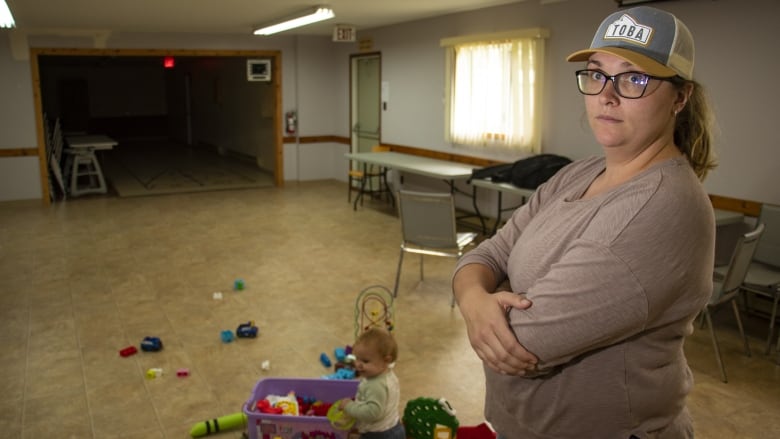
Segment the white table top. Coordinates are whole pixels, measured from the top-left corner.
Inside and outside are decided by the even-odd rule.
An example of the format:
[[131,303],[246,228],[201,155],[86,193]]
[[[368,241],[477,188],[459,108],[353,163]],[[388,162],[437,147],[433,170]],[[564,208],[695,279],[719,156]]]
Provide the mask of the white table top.
[[464,180],[470,177],[475,166],[449,161],[389,151],[391,152],[377,152],[349,153],[345,154],[346,158],[351,160],[378,165],[388,168],[417,174],[429,177],[451,180]]
[[111,149],[119,143],[115,140],[105,135],[76,135],[72,136],[66,136],[65,140],[69,148],[78,149],[107,150]]
[[533,189],[521,188],[505,182],[494,182],[484,179],[472,179],[470,182],[473,186],[509,193],[530,197],[536,191]]
[[744,221],[744,214],[739,212],[723,210],[719,209],[714,209],[716,226],[722,226],[741,223]]

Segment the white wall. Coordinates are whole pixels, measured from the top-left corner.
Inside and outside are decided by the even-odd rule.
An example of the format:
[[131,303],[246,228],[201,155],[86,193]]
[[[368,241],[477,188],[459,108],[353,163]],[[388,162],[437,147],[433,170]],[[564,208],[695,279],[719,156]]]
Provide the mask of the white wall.
[[[13,60],[10,42],[7,36],[0,32],[0,95],[2,99],[0,103],[0,149],[16,149],[37,148],[31,76],[28,62]],[[40,198],[42,193],[38,161],[37,157],[0,157],[0,200],[15,200]]]
[[[445,143],[443,136],[443,98],[444,82],[443,51],[438,42],[444,37],[544,26],[551,31],[547,51],[543,136],[544,151],[578,158],[601,153],[585,122],[583,101],[575,87],[573,72],[580,66],[564,61],[569,53],[588,46],[600,21],[617,8],[612,1],[569,0],[545,5],[531,1],[363,32],[358,37],[373,37],[376,49],[382,51],[383,79],[391,85],[391,101],[387,111],[383,112],[383,142],[422,147],[441,151],[500,158],[494,154],[481,154]],[[771,126],[778,117],[777,104],[780,100],[780,89],[776,81],[778,62],[773,54],[777,51],[776,19],[780,16],[780,2],[773,0],[683,0],[656,4],[674,13],[688,25],[695,37],[697,50],[695,76],[709,91],[718,122],[714,145],[721,165],[705,181],[706,189],[713,194],[780,204],[780,185],[776,176],[780,154]]]
[[[445,143],[443,132],[444,53],[438,42],[443,37],[543,26],[551,30],[547,53],[543,137],[544,151],[578,158],[601,153],[583,120],[583,102],[574,85],[573,71],[580,66],[565,62],[566,54],[587,46],[602,18],[617,9],[611,0],[570,0],[544,5],[530,1],[371,30],[358,30],[358,39],[372,38],[373,49],[382,53],[382,79],[390,85],[390,101],[382,116],[382,142],[508,160],[514,157],[480,154]],[[780,91],[775,79],[777,75],[775,20],[780,14],[780,3],[776,0],[681,0],[656,4],[676,14],[691,28],[697,43],[696,78],[709,89],[719,123],[715,146],[720,158],[720,165],[704,183],[712,194],[780,204],[780,188],[775,173],[780,158],[771,124],[777,120]],[[278,36],[267,39],[247,36],[159,34],[125,34],[108,37],[107,47],[125,48],[271,49],[282,51],[283,87],[283,110],[298,109],[301,136],[332,135],[349,137],[349,54],[357,52],[357,44],[331,43],[327,38]],[[0,148],[36,147],[28,62],[10,59],[8,46],[0,35],[0,64],[3,74],[0,90],[15,96],[0,103]],[[344,178],[343,145],[324,143],[320,144],[284,146],[285,175],[287,179]],[[39,179],[36,166],[35,171],[0,187],[0,200],[26,197]],[[30,38],[34,47],[92,47],[92,39],[47,36]],[[11,166],[18,158],[0,158],[1,166]]]
[[284,172],[286,181],[306,181],[327,179],[345,181],[348,170],[347,163],[343,156],[348,152],[349,146],[344,144],[330,142],[313,144],[309,143],[284,145]]

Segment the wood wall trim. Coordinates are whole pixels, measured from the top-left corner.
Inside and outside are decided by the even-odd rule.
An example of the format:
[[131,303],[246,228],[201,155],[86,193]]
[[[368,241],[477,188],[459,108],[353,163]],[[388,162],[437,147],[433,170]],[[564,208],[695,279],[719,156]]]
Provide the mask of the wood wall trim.
[[13,157],[34,156],[38,156],[38,148],[16,148],[14,149],[0,149],[0,157]]
[[289,144],[299,143],[300,144],[325,143],[332,143],[351,144],[351,139],[347,137],[331,135],[324,135],[322,136],[309,136],[301,137],[287,136],[283,138],[283,142]]
[[758,217],[760,214],[762,203],[749,200],[745,200],[710,194],[709,196],[713,206],[718,209],[740,212],[748,216]]
[[383,143],[380,145],[389,147],[391,151],[408,154],[461,163],[483,167],[505,163],[500,161],[469,156],[430,150],[414,147],[392,144]]

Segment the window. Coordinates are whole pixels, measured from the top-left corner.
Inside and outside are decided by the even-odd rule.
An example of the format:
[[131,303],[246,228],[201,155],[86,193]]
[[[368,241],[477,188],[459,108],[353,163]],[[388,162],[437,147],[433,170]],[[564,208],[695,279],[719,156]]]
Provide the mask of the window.
[[446,134],[447,141],[458,144],[487,148],[493,147],[534,154],[541,152],[541,132],[540,109],[544,56],[544,39],[549,35],[545,29],[531,29],[497,34],[443,39],[441,43],[447,49]]

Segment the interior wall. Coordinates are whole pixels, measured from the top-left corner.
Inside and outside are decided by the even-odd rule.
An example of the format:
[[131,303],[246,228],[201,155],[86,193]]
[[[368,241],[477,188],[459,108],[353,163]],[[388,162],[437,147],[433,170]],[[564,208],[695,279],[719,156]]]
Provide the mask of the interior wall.
[[[368,43],[368,50],[382,52],[382,79],[389,85],[390,99],[382,114],[383,142],[489,158],[514,159],[475,151],[445,143],[443,129],[444,53],[438,42],[445,37],[531,27],[547,27],[552,35],[547,41],[543,135],[544,151],[577,158],[601,153],[583,119],[584,105],[574,85],[573,71],[580,66],[564,61],[567,54],[588,45],[600,20],[617,8],[614,2],[606,0],[568,0],[546,4],[530,1],[370,30],[358,29],[358,39]],[[771,56],[776,50],[775,17],[780,16],[780,3],[775,0],[682,0],[659,2],[657,6],[677,14],[691,28],[697,43],[696,77],[709,91],[718,120],[715,146],[721,164],[704,183],[711,194],[780,204],[780,185],[776,184],[775,170],[779,154],[772,128],[780,95],[774,79],[778,61]],[[116,34],[105,40],[108,48],[263,50],[279,50],[282,54],[282,109],[296,108],[300,114],[300,131],[310,136],[349,136],[348,67],[350,53],[358,53],[358,44],[331,43],[328,38],[295,38],[283,35],[268,38],[228,35],[167,34]],[[7,32],[0,32],[0,68],[4,72],[0,88],[9,98],[0,103],[0,148],[37,148],[29,60],[14,58],[9,48],[13,43]],[[0,186],[0,200],[18,199],[40,190],[38,168],[30,166],[29,171]],[[94,38],[40,35],[28,37],[30,47],[95,47]],[[308,164],[287,161],[305,159],[311,148],[284,145],[284,169],[308,170]],[[4,168],[17,168],[23,158],[0,158],[0,174]],[[320,143],[316,147],[328,149],[327,157],[340,157],[338,144]],[[333,178],[346,179],[337,164],[325,173]],[[331,166],[331,162],[320,162],[315,169]],[[281,120],[277,130],[285,129]]]
[[[41,166],[37,153],[38,145],[34,96],[32,89],[31,61],[28,56],[30,48],[92,49],[98,47],[106,49],[151,50],[155,49],[184,51],[189,49],[201,51],[207,50],[222,51],[271,51],[285,53],[293,49],[293,40],[288,36],[260,38],[249,35],[209,35],[176,33],[164,34],[142,34],[126,33],[110,35],[105,41],[101,35],[70,36],[66,33],[16,34],[14,30],[1,30],[0,35],[0,67],[3,73],[0,90],[7,91],[3,94],[14,99],[0,102],[0,128],[0,149],[14,150],[12,154],[4,154],[0,150],[0,201],[43,198],[41,183],[41,167],[46,172],[45,163]],[[295,83],[291,79],[295,70],[295,64],[288,64],[282,70],[282,98],[294,96],[294,90],[286,90]],[[273,162],[267,169],[274,169],[277,155],[273,145],[262,156]],[[245,82],[246,71],[244,66],[241,70]],[[5,167],[14,172],[1,172]]]
[[99,132],[117,138],[125,138],[129,136],[165,136],[167,132],[167,106],[165,77],[161,62],[149,58],[120,60],[114,57],[87,57],[43,56],[39,58],[40,88],[43,111],[50,121],[60,118],[64,132]]
[[[163,57],[131,56],[69,56],[43,55],[40,61],[42,99],[44,110],[50,119],[62,117],[64,131],[80,131],[106,134],[121,140],[154,137],[175,140],[186,144],[191,135],[191,145],[204,144],[224,152],[231,152],[256,159],[259,166],[270,171],[274,170],[274,140],[275,88],[272,82],[247,80],[247,57],[174,57],[174,68],[163,68]],[[187,124],[188,104],[191,130],[188,137]],[[82,117],[74,117],[82,105],[85,113]],[[74,92],[85,96],[73,96]]]
[[194,144],[204,144],[214,147],[223,152],[232,152],[256,159],[259,166],[267,170],[273,170],[275,166],[274,149],[274,116],[276,108],[274,82],[252,81],[247,80],[247,57],[194,57],[181,59],[181,69],[177,68],[176,77],[172,82],[174,87],[184,88],[185,75],[189,75],[191,95],[192,138]]
[[[445,143],[443,133],[444,53],[439,44],[440,38],[534,27],[547,27],[552,35],[547,41],[543,118],[543,151],[577,158],[602,154],[584,119],[583,99],[576,89],[573,73],[581,65],[565,62],[568,53],[588,46],[600,21],[618,8],[614,2],[601,0],[568,0],[549,4],[531,1],[360,32],[357,37],[370,39],[383,56],[383,80],[390,84],[390,103],[382,116],[383,142],[482,157],[512,160],[521,157],[480,151]],[[780,14],[780,3],[775,0],[680,0],[661,2],[656,5],[675,14],[689,26],[696,40],[696,59],[695,78],[707,88],[717,118],[714,147],[721,165],[705,180],[705,188],[713,194],[776,204],[780,204],[780,187],[776,178],[776,169],[780,156],[771,127],[777,116],[776,104],[780,98],[780,87],[774,86],[778,61],[768,54],[776,52],[775,20]]]

